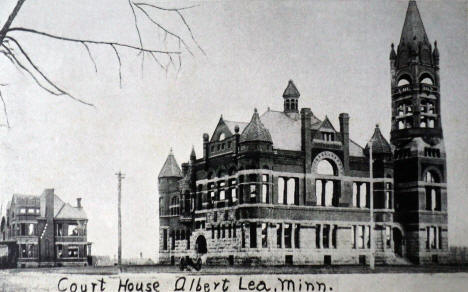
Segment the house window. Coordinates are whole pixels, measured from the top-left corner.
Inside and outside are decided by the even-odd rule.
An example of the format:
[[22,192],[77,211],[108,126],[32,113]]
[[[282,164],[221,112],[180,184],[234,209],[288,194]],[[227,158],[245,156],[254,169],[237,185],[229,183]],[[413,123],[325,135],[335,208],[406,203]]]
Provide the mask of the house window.
[[257,185],[255,184],[250,184],[250,201],[251,203],[255,203],[256,201]]
[[278,204],[284,204],[285,200],[284,201],[285,193],[285,178],[281,177],[278,177]]
[[317,224],[315,229],[316,231],[316,248],[321,248],[320,241],[321,243],[321,225],[319,224]]
[[262,247],[264,248],[268,247],[268,223],[262,223],[261,227],[262,229]]
[[241,247],[244,248],[245,248],[245,244],[246,246],[245,241],[246,243],[245,236],[245,230],[244,226],[246,225],[242,224],[241,223],[240,229],[241,227]]
[[20,214],[26,214],[26,208],[21,208],[20,210]]
[[440,188],[434,184],[438,183],[438,179],[432,171],[427,171],[425,176],[424,178],[426,185],[426,210],[435,211],[440,211],[441,209],[441,199]]
[[332,242],[332,246],[333,248],[337,248],[337,235],[338,229],[337,225],[334,225],[332,231],[331,238]]
[[63,245],[59,244],[57,246],[57,257],[58,259],[62,258],[63,254]]
[[68,257],[72,257],[76,258],[79,257],[79,250],[78,246],[68,246]]
[[267,203],[270,201],[269,198],[269,183],[268,185],[269,179],[269,175],[265,174],[263,174],[262,177],[262,183],[263,181],[262,188],[262,198],[261,202],[263,203]]
[[28,214],[34,214],[35,213],[35,209],[29,208],[28,210]]
[[322,244],[323,248],[329,248],[329,242],[330,236],[329,238],[330,229],[330,225],[326,224],[324,226],[323,224]]
[[282,224],[280,223],[278,224],[277,225],[277,247],[280,248],[282,247]]
[[167,229],[163,229],[163,250],[167,250]]
[[352,206],[354,207],[358,207],[359,205],[358,188],[357,183],[355,182],[353,182],[352,187]]
[[365,246],[365,226],[357,226],[357,230],[358,248],[363,249]]
[[285,244],[285,248],[292,248],[292,237],[291,239],[292,233],[292,224],[285,224],[284,236]]
[[295,248],[300,248],[300,231],[301,227],[298,223],[298,225],[296,225],[296,227],[294,231],[294,236]]
[[28,224],[27,225],[27,235],[30,236],[35,235],[36,225],[34,223],[30,223]]
[[257,226],[256,222],[252,222],[249,224],[250,230],[250,247],[252,248],[256,248],[257,246]]
[[68,226],[68,234],[66,235],[71,236],[77,236],[79,235],[78,224],[74,223],[69,223]]
[[294,178],[289,178],[287,182],[287,205],[293,205],[295,204],[296,190],[296,179]]
[[317,206],[322,206],[322,193],[323,189],[322,180],[316,180],[316,194]]
[[437,233],[438,229],[436,227],[432,226],[428,227],[427,228],[427,238],[426,245],[428,249],[436,249],[437,247],[437,240],[438,238]]

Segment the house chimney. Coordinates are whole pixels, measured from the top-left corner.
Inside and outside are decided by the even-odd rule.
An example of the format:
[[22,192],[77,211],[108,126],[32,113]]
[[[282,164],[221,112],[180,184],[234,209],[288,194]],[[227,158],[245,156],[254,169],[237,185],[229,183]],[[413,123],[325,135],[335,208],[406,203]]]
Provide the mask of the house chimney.
[[78,198],[76,199],[77,203],[77,208],[82,208],[81,202],[82,200],[82,198]]

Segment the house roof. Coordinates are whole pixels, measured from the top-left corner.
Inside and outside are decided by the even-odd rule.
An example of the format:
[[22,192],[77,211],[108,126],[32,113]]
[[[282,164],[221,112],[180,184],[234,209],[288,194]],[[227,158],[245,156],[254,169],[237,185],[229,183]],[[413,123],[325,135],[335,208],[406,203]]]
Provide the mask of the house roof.
[[405,43],[413,48],[418,48],[418,42],[424,42],[429,43],[428,38],[417,6],[416,1],[409,1],[408,7],[406,15],[404,24],[401,35],[400,44]]
[[[55,215],[54,218],[59,219],[87,219],[87,215],[82,207],[74,207],[72,206],[68,203],[64,203],[59,199],[61,201],[62,205],[58,211],[56,210],[54,205],[54,211]],[[57,201],[58,196],[55,196],[55,201]]]
[[350,156],[359,157],[365,157],[364,150],[361,146],[352,140],[350,138],[349,149],[349,154]]
[[269,110],[262,114],[261,119],[262,122],[269,131],[272,139],[274,148],[279,149],[301,151],[301,124],[300,120],[291,119],[286,113],[278,111],[273,111]]
[[247,126],[244,129],[240,137],[240,142],[258,141],[269,142],[273,142],[272,139],[271,135],[267,128],[264,125],[260,119],[260,118],[256,108],[255,110],[251,120]]
[[[369,142],[373,143],[372,144],[372,152],[378,154],[391,154],[392,150],[390,145],[386,139],[383,136],[380,130],[378,125],[376,125],[374,133],[372,137]],[[365,152],[369,151],[369,143],[368,143],[365,148]]]
[[182,172],[171,150],[158,176],[158,178],[171,177],[182,177]]
[[13,194],[11,202],[21,206],[39,207],[40,205],[40,200],[38,196],[33,195],[17,194]]

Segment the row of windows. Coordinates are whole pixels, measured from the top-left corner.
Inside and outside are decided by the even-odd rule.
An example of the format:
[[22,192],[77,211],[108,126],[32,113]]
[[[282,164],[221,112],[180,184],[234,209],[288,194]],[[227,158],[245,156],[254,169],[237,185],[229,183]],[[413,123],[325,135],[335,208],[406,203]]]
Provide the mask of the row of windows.
[[[397,106],[397,116],[413,115],[412,105],[408,103],[402,103]],[[423,113],[431,114],[435,114],[435,107],[433,102],[427,101],[422,101],[420,105],[420,112]]]
[[38,208],[20,208],[19,211],[20,214],[38,214],[40,213],[40,209]]
[[66,223],[68,224],[61,223],[57,223],[56,226],[56,236],[85,236],[86,234],[86,227],[84,223],[78,224],[80,223]]
[[82,253],[80,256],[80,249],[78,245],[69,245],[65,247],[64,245],[58,244],[57,247],[57,254],[56,252],[57,259],[69,257],[67,258],[73,258],[86,257],[87,255],[87,249],[85,245],[82,246]]
[[19,247],[19,257],[22,258],[37,258],[38,256],[38,251],[37,244],[20,244]]
[[441,158],[440,157],[440,150],[438,149],[426,147],[424,149],[424,156],[429,157]]
[[33,223],[16,223],[18,224],[13,224],[12,233],[13,233],[12,236],[32,236],[37,235],[37,224]]
[[[422,117],[420,121],[419,127],[422,128],[434,128],[435,126],[436,119],[431,117]],[[403,129],[407,129],[412,128],[412,119],[410,118],[404,118],[406,119],[402,119],[398,120],[397,126],[399,130]]]
[[[217,145],[211,145],[210,148],[210,152],[221,151],[227,149],[231,149],[232,147],[232,141],[228,141],[228,142],[216,144]],[[220,139],[221,141],[221,136]]]

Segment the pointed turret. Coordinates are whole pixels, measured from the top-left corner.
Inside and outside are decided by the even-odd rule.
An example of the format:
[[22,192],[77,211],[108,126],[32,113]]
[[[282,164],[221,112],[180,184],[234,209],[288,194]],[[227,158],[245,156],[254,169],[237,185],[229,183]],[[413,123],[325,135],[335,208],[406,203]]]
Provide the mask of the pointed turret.
[[284,112],[288,113],[292,112],[293,113],[298,113],[298,100],[300,96],[300,94],[297,88],[292,80],[289,80],[288,84],[283,94],[284,104]]
[[193,145],[192,144],[192,148],[190,156],[190,161],[192,161],[192,162],[196,160],[196,155],[195,150]]
[[368,153],[369,149],[369,143],[372,143],[372,146],[373,154],[391,154],[392,150],[390,145],[388,141],[383,136],[381,132],[378,123],[375,128],[374,133],[370,140],[367,144],[365,148],[365,152]]
[[182,177],[182,172],[173,154],[172,149],[171,150],[160,172],[158,176],[158,178],[167,178],[171,177],[178,178]]
[[392,42],[391,47],[390,60],[392,60],[392,61],[396,59],[397,56],[394,48],[394,44]]
[[416,1],[409,1],[408,7],[404,24],[402,31],[400,42],[400,46],[404,43],[412,48],[416,50],[418,47],[419,42],[423,42],[429,44],[428,38],[425,29],[417,6]]
[[263,124],[260,119],[260,118],[256,108],[249,124],[245,128],[240,137],[240,143],[247,142],[267,142],[272,143],[272,139],[270,133]]

